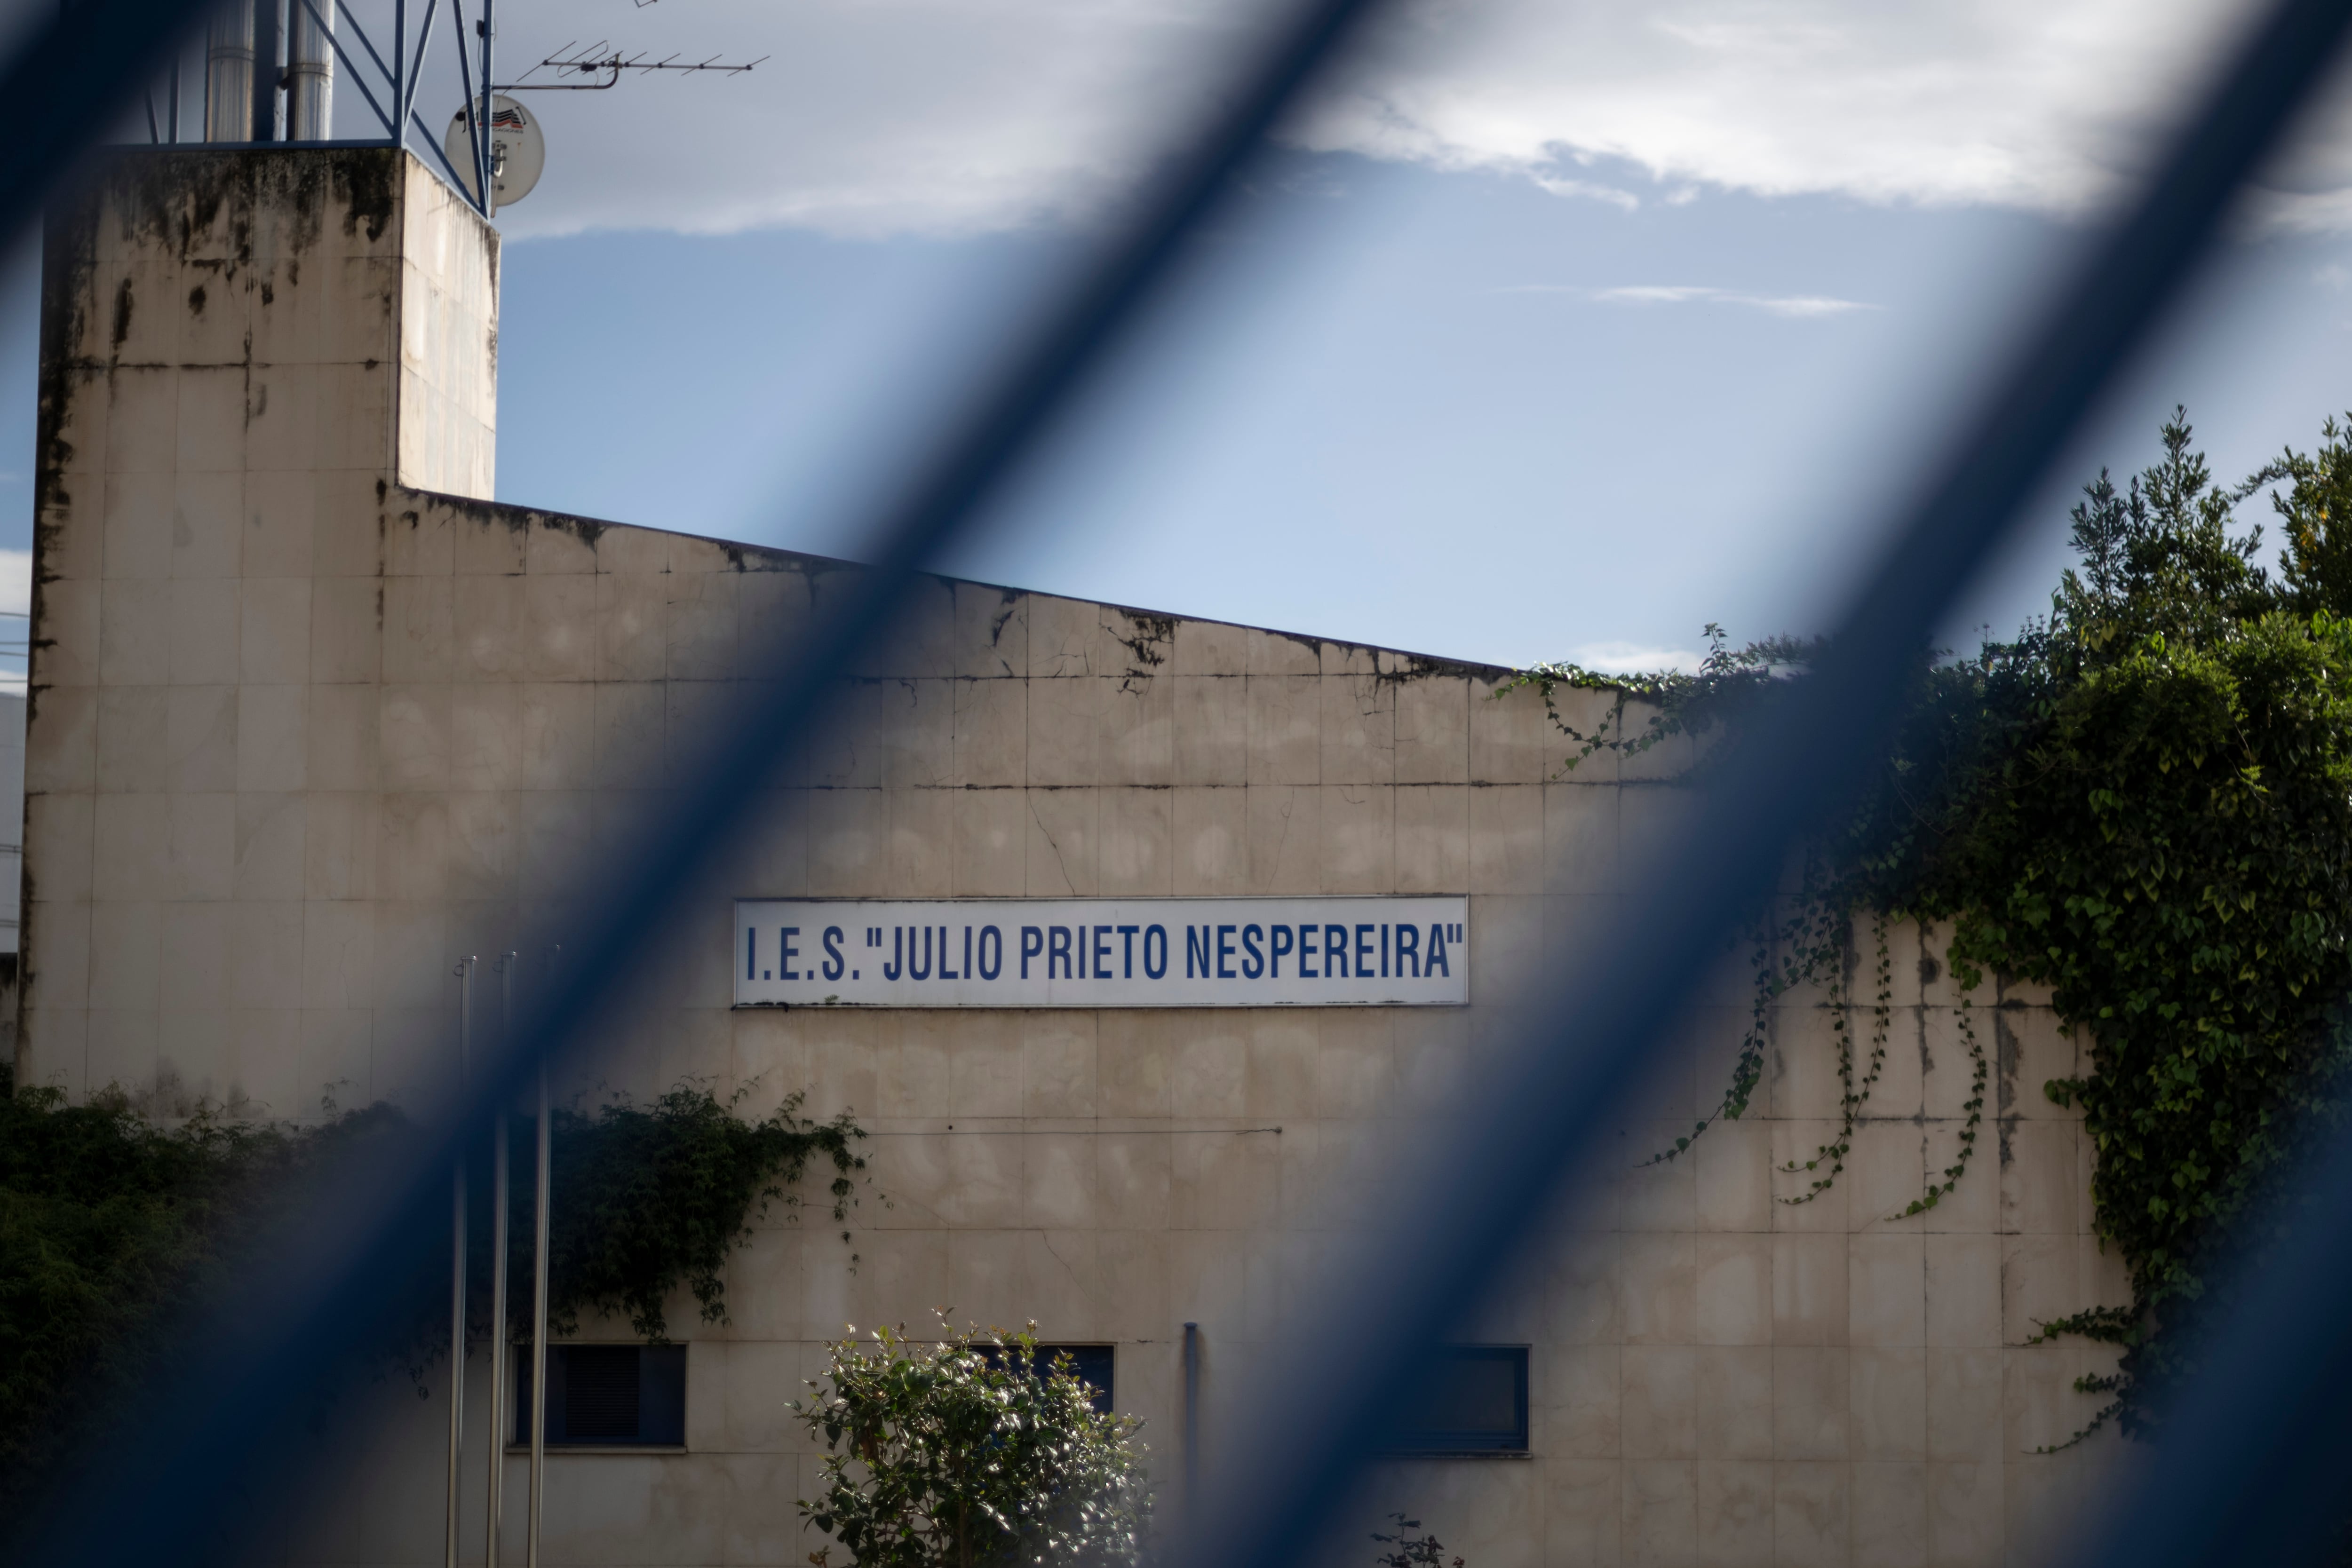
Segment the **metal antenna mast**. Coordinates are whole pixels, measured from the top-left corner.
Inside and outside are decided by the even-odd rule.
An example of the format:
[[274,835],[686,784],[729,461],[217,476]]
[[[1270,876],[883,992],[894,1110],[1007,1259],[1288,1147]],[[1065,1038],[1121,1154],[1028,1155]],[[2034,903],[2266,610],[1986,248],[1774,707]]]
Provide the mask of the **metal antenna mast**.
[[[539,132],[517,105],[499,110],[497,95],[530,91],[608,90],[628,73],[744,75],[772,57],[742,61],[626,54],[608,40],[566,44],[508,83],[496,83],[497,0],[478,0],[468,35],[466,0],[425,0],[420,23],[412,33],[410,0],[392,0],[390,48],[380,50],[346,0],[217,0],[199,36],[173,49],[144,87],[148,140],[159,146],[187,139],[181,82],[192,50],[203,66],[196,141],[241,145],[277,141],[314,142],[333,139],[333,91],[339,75],[381,127],[381,145],[406,147],[413,128],[449,181],[485,218],[528,192],[545,152]],[[445,137],[436,137],[415,111],[415,98],[436,24],[446,5],[462,86],[462,106]],[[520,183],[501,162],[501,151],[519,151],[510,131],[529,143]],[[378,140],[343,136],[341,143]],[[533,80],[542,71],[557,79]]]
[[[647,60],[646,50],[626,57],[607,39],[590,44],[567,43],[525,72],[516,82],[500,86],[498,91],[604,90],[615,85],[626,72],[650,73],[661,71],[683,74],[701,72],[727,75],[748,73],[772,57],[765,56],[742,63],[723,63],[718,55],[698,62],[681,62],[676,53],[660,60]],[[558,75],[603,76],[604,79],[583,82],[530,82],[529,78],[544,68]]]

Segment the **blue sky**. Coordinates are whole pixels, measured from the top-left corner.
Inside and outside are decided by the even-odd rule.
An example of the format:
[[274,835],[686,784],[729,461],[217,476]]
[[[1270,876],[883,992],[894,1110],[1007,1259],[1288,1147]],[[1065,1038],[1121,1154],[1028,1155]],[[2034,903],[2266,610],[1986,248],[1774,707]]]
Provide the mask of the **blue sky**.
[[[2190,6],[2085,82],[2023,8],[1987,3],[1971,37],[1891,36],[1861,6],[1686,3],[1665,32],[1625,7],[1599,41],[1522,31],[1509,49],[1431,37],[1444,13],[1416,10],[1300,123],[1197,248],[1182,281],[952,570],[999,581],[1506,664],[1563,656],[1644,664],[1694,648],[1710,619],[1743,636],[1816,627],[2003,329],[2121,189],[2158,111],[2109,79],[2125,64],[2158,87],[2192,69],[2213,8]],[[817,5],[782,38],[761,14],[672,5],[612,19],[661,46],[793,49],[800,78],[635,83],[581,102],[548,94],[551,162],[542,189],[504,216],[500,498],[764,543],[849,553],[858,502],[904,466],[933,415],[1080,253],[1112,193],[1207,68],[1177,68],[1229,40],[1231,16],[1204,4],[1183,28],[1150,11],[1128,31],[1011,0],[957,14],[955,49],[918,27],[924,0],[863,8]],[[2008,626],[2040,606],[2062,556],[2063,492],[2100,463],[2144,463],[2161,413],[2186,401],[2222,473],[2242,472],[2352,403],[2352,253],[2336,217],[2329,138],[2242,222],[2188,312],[2134,371],[2035,516],[2034,533],[1956,623]],[[30,274],[20,263],[0,300],[0,548],[29,538]],[[724,131],[717,168],[654,158],[682,105]],[[2114,8],[2042,6],[2088,27]],[[1605,73],[1583,58],[1601,44],[1620,50]],[[913,79],[890,69],[894,25]]]

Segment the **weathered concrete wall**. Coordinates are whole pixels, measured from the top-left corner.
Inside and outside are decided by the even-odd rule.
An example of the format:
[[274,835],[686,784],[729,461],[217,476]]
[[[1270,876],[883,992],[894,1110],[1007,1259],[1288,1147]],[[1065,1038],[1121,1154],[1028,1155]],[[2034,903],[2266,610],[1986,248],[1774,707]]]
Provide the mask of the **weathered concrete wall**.
[[[814,1490],[814,1464],[783,1407],[843,1322],[923,1322],[930,1307],[1118,1345],[1120,1404],[1151,1418],[1162,1477],[1176,1480],[1178,1342],[1186,1320],[1208,1336],[1208,1439],[1243,1406],[1242,1368],[1312,1260],[1332,1189],[1377,1194],[1391,1147],[1513,1018],[1512,988],[1616,915],[1643,836],[1672,830],[1682,753],[1579,766],[1528,693],[1493,701],[1501,671],[943,580],[853,691],[846,729],[778,781],[765,823],[675,951],[649,956],[646,998],[598,1073],[640,1092],[696,1073],[761,1111],[800,1090],[820,1115],[851,1106],[872,1131],[878,1187],[856,1217],[858,1269],[822,1225],[764,1227],[730,1272],[730,1327],[691,1327],[687,1453],[562,1455],[551,1461],[552,1561],[689,1564],[803,1560],[791,1500]],[[22,1080],[83,1094],[116,1084],[165,1114],[209,1099],[253,1114],[312,1115],[321,1098],[422,1101],[449,1072],[455,962],[562,925],[567,870],[668,806],[667,770],[709,715],[757,716],[749,634],[821,601],[840,564],[428,494],[488,486],[496,243],[410,160],[315,152],[129,155],[52,232],[47,285]],[[1755,1107],[1671,1166],[1628,1168],[1714,1105],[1746,1015],[1737,975],[1700,998],[1654,1100],[1475,1333],[1534,1346],[1534,1458],[1388,1466],[1365,1506],[1412,1510],[1479,1568],[1546,1563],[1968,1563],[2037,1560],[2110,1448],[2035,1458],[2096,1407],[2067,1385],[2093,1361],[2074,1346],[2027,1346],[2034,1322],[2121,1294],[2088,1234],[2088,1152],[2076,1121],[2037,1092],[2076,1061],[2042,998],[1982,998],[1998,1134],[1956,1196],[1919,1218],[1889,1219],[1952,1159],[1971,1080],[1948,982],[1897,932],[1893,1050],[1839,1186],[1799,1207],[1806,1178],[1774,1173],[1830,1139],[1841,1096],[1824,999],[1788,998]],[[1471,895],[1475,1005],[1465,1009],[962,1012],[730,1009],[726,896],[1393,893]],[[287,1551],[300,1562],[428,1563],[440,1553],[440,1407],[400,1389],[343,1435],[363,1462]]]

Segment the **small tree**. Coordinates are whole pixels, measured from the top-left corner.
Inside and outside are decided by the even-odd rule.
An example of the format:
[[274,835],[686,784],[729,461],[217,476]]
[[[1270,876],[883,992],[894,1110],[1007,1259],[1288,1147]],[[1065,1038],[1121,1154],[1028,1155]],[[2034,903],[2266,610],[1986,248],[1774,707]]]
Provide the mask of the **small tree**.
[[[954,1329],[941,1312],[939,1341],[920,1343],[886,1328],[874,1331],[870,1345],[850,1337],[832,1345],[826,1377],[793,1407],[828,1448],[821,1497],[797,1502],[803,1518],[845,1547],[859,1568],[994,1568],[1013,1564],[1131,1564],[1138,1561],[1150,1505],[1136,1419],[1094,1410],[1091,1391],[1064,1359],[1040,1365],[1033,1323],[1024,1333]],[[810,1554],[823,1565],[830,1547]]]

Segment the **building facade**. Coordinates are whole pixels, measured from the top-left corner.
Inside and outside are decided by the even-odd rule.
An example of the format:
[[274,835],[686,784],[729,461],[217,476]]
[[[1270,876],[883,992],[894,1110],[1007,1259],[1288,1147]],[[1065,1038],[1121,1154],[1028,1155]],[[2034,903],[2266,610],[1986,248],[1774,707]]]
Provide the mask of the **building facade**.
[[[550,1561],[677,1564],[803,1562],[815,1460],[787,1406],[844,1323],[1034,1321],[1047,1341],[1108,1348],[1117,1404],[1149,1419],[1156,1475],[1181,1483],[1183,1326],[1198,1325],[1203,1446],[1246,1414],[1245,1377],[1337,1202],[1378,1197],[1383,1144],[1412,1136],[1445,1086],[1476,1067],[1526,981],[1615,915],[1645,838],[1674,831],[1685,752],[1582,760],[1506,670],[938,579],[846,697],[853,717],[774,785],[772,810],[676,942],[648,954],[643,1002],[565,1092],[653,1093],[691,1077],[763,1112],[795,1093],[871,1131],[873,1181],[846,1249],[822,1225],[765,1224],[730,1270],[727,1326],[671,1315],[687,1337],[677,1440],[562,1449],[549,1459]],[[152,1113],[316,1118],[327,1103],[429,1104],[453,1074],[457,967],[560,932],[573,870],[662,810],[697,726],[746,707],[756,633],[819,605],[844,563],[493,503],[498,236],[415,160],[388,148],[123,152],[52,217],[46,253],[34,644],[27,737],[21,1083],[124,1092]],[[1974,1071],[1935,944],[1896,929],[1889,1052],[1839,1185],[1806,1204],[1801,1163],[1834,1134],[1842,1096],[1829,998],[1784,998],[1754,1107],[1669,1164],[1637,1165],[1715,1107],[1748,1014],[1741,966],[1689,1008],[1686,1045],[1507,1293],[1465,1325],[1465,1341],[1526,1354],[1526,1438],[1479,1457],[1397,1460],[1367,1481],[1364,1531],[1391,1508],[1412,1511],[1478,1568],[1602,1563],[1948,1564],[2042,1561],[2117,1454],[2109,1435],[2050,1456],[2097,1407],[2072,1381],[2106,1364],[2082,1346],[2031,1343],[2037,1322],[2126,1294],[2091,1232],[2088,1142],[2038,1086],[2080,1067],[2044,997],[1979,994],[1995,1136],[1953,1197],[1921,1217],[1893,1218],[1954,1157]],[[745,950],[734,899],[1059,900],[1111,905],[1236,897],[1462,899],[1465,1005],[739,1006],[762,949]],[[349,1475],[284,1542],[291,1562],[424,1564],[440,1559],[443,1407],[400,1389],[349,1422]]]

